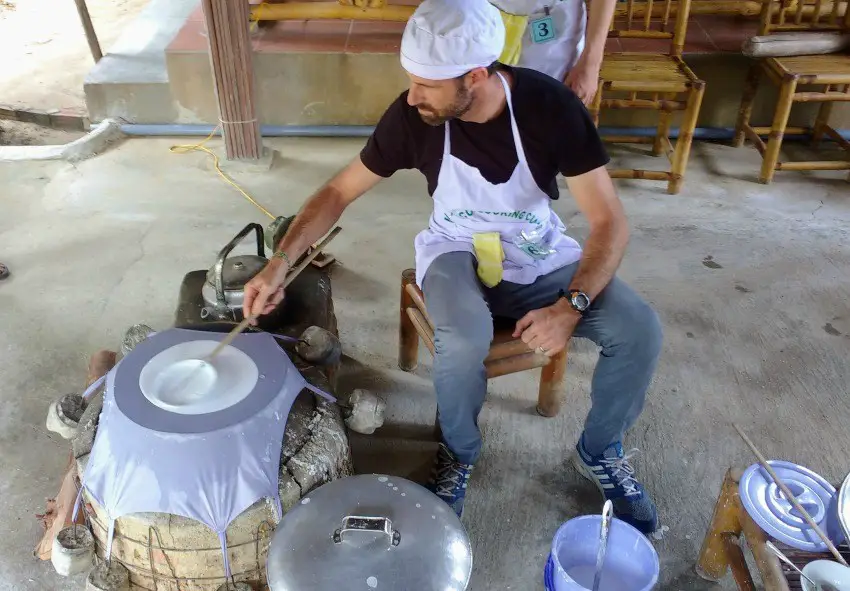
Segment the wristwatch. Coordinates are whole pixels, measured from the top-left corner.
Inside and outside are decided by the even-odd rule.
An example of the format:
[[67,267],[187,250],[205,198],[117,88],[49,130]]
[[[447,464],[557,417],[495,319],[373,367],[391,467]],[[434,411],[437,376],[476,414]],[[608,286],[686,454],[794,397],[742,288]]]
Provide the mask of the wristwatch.
[[579,290],[573,289],[566,292],[562,289],[558,296],[566,298],[571,307],[580,314],[583,315],[589,307],[591,302],[590,298],[583,292]]

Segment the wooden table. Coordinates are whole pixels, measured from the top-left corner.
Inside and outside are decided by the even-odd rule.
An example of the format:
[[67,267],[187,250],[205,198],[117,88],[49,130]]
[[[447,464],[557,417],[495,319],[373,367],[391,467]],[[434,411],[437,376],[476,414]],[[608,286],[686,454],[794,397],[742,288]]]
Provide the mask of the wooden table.
[[[802,589],[799,575],[789,567],[781,563],[766,546],[765,542],[770,540],[800,568],[809,562],[820,559],[835,560],[829,552],[814,553],[797,550],[771,538],[754,522],[742,505],[739,495],[739,483],[743,470],[733,468],[727,471],[720,492],[709,529],[704,539],[696,569],[700,577],[712,581],[720,581],[730,570],[740,591],[755,591],[756,589],[750,570],[745,560],[741,540],[746,541],[755,559],[755,563],[765,591],[789,591]],[[845,559],[850,558],[850,547],[845,543],[837,548]]]

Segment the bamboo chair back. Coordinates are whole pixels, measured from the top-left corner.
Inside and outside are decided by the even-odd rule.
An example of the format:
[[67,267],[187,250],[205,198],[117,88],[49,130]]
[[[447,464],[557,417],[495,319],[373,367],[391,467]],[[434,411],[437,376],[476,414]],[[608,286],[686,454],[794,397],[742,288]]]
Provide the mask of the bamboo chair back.
[[850,12],[847,0],[765,0],[762,8],[759,32],[760,36],[778,32],[809,31],[850,31]]
[[684,47],[689,15],[691,7],[691,0],[621,0],[617,5],[608,36],[621,38],[658,39],[669,39],[671,43],[670,55],[681,56]]

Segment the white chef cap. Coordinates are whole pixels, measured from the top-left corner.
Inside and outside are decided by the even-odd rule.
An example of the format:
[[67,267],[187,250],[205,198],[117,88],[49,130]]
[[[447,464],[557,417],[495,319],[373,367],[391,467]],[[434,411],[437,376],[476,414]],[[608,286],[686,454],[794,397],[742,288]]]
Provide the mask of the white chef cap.
[[504,49],[505,37],[504,23],[498,9],[487,0],[423,0],[407,23],[401,43],[401,64],[406,71],[413,75],[430,80],[445,80],[459,77],[476,68],[489,66],[498,59]]

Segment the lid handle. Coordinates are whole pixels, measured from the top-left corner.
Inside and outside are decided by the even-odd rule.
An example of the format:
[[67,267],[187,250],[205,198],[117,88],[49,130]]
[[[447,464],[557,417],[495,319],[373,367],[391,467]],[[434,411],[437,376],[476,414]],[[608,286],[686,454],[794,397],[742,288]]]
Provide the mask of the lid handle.
[[264,232],[262,226],[256,223],[250,223],[244,228],[226,245],[220,251],[214,266],[214,285],[216,293],[217,305],[223,309],[227,309],[223,283],[223,268],[225,260],[238,243],[253,231],[255,231],[258,256],[265,258],[264,239]]
[[373,533],[383,533],[388,537],[392,546],[398,546],[401,538],[400,533],[392,528],[392,524],[391,520],[385,517],[363,516],[345,516],[342,521],[341,527],[334,532],[333,539],[335,543],[341,543],[346,535],[360,535],[364,532]]

